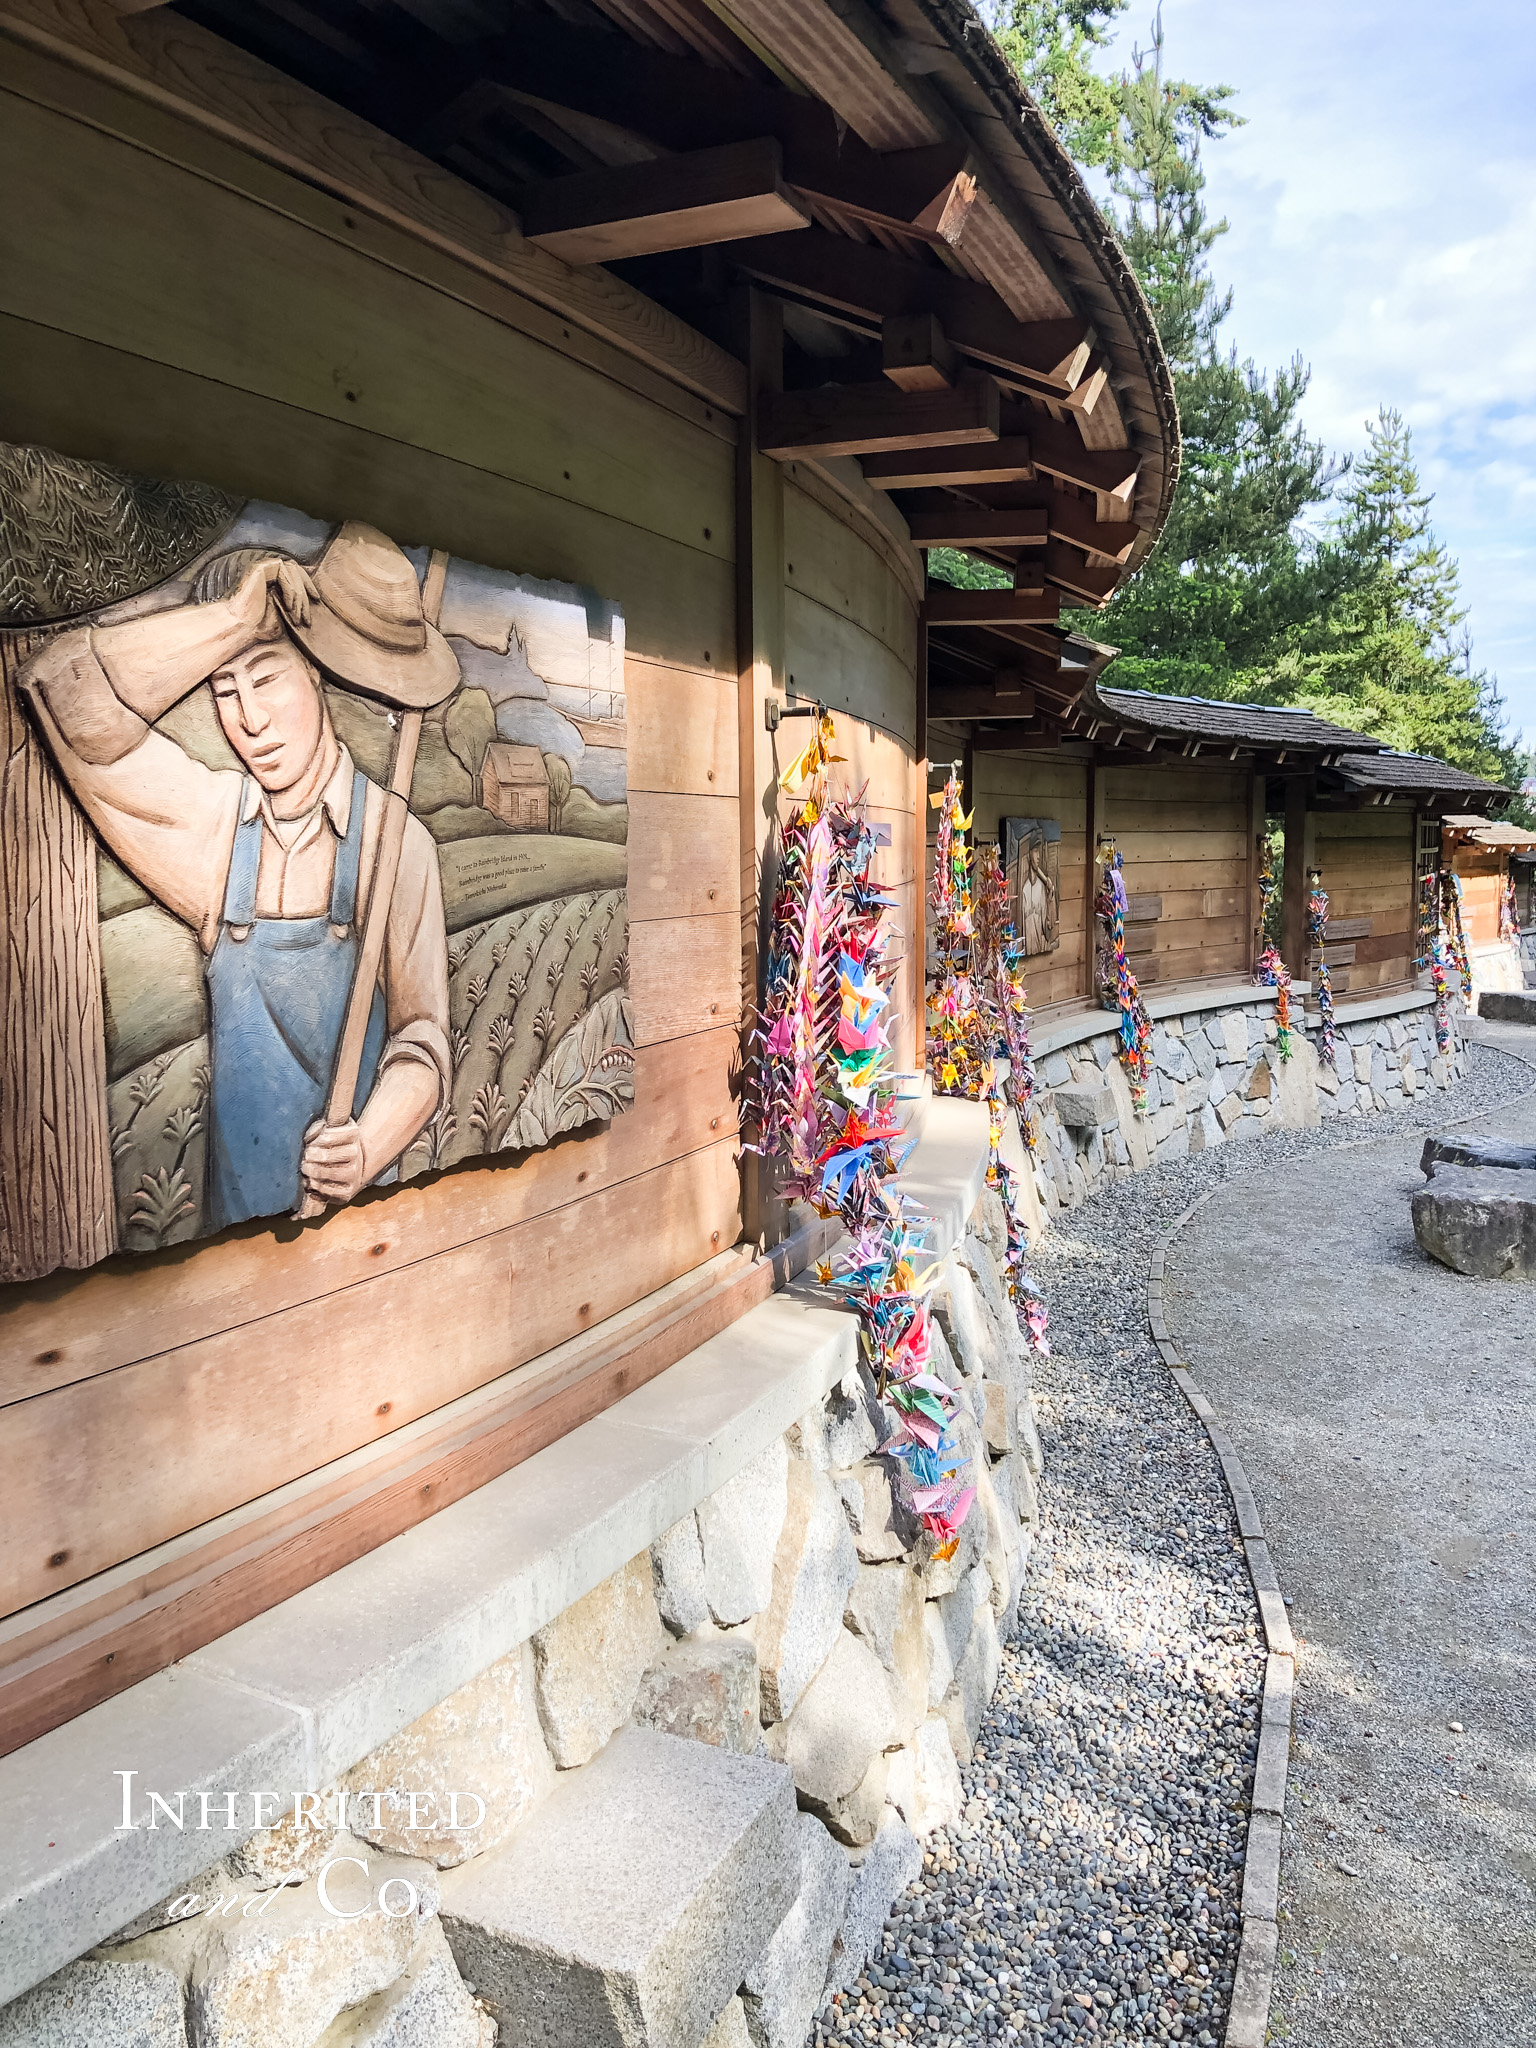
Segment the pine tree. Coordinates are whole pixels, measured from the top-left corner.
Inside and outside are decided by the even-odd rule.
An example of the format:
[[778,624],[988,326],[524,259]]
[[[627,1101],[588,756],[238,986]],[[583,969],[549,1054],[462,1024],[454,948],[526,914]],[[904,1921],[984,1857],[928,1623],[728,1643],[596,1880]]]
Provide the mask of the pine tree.
[[1304,521],[1323,503],[1342,467],[1305,433],[1298,414],[1309,376],[1299,359],[1271,379],[1220,343],[1232,296],[1217,289],[1207,258],[1228,224],[1208,217],[1201,145],[1237,124],[1228,87],[1205,89],[1167,75],[1160,14],[1147,51],[1134,50],[1131,69],[1118,81],[1123,119],[1112,181],[1122,241],[1147,295],[1173,370],[1183,438],[1183,472],[1160,544],[1127,589],[1104,613],[1083,616],[1079,624],[1123,649],[1116,676],[1128,686],[1218,698],[1252,695],[1252,676],[1281,637],[1326,604],[1341,574],[1333,555],[1307,541]]
[[1398,412],[1385,408],[1367,426],[1368,446],[1341,501],[1335,535],[1336,557],[1344,572],[1333,600],[1276,658],[1266,679],[1266,694],[1294,701],[1406,751],[1431,754],[1479,774],[1518,785],[1524,773],[1521,758],[1502,733],[1502,702],[1492,677],[1473,666],[1470,635],[1459,593],[1459,572],[1430,525],[1431,493],[1424,491],[1413,454],[1411,431]]
[[1100,168],[1117,161],[1121,111],[1118,83],[1095,72],[1090,58],[1108,42],[1111,25],[1130,0],[993,0],[989,25],[1005,55],[1073,158],[1084,167]]
[[[1080,164],[1107,171],[1116,228],[1150,303],[1173,373],[1183,440],[1182,469],[1164,532],[1135,577],[1102,613],[1063,613],[1063,621],[1121,649],[1113,680],[1125,687],[1261,702],[1294,702],[1409,751],[1430,753],[1518,789],[1534,763],[1507,739],[1496,681],[1474,665],[1456,565],[1435,537],[1405,422],[1387,409],[1368,430],[1369,445],[1357,469],[1307,434],[1300,413],[1311,373],[1299,358],[1268,375],[1221,340],[1232,297],[1218,288],[1208,260],[1228,224],[1207,214],[1202,146],[1240,123],[1228,87],[1203,88],[1167,75],[1160,8],[1148,44],[1118,78],[1101,77],[1093,68],[1128,0],[994,0],[994,28],[1007,55]],[[990,566],[956,555],[936,573],[967,584],[1002,580]],[[1536,804],[1517,798],[1506,815],[1536,820]]]
[[1122,242],[1150,302],[1166,352],[1176,371],[1194,366],[1213,351],[1216,331],[1231,307],[1231,293],[1218,294],[1205,258],[1229,223],[1209,220],[1203,201],[1205,180],[1200,145],[1243,122],[1229,107],[1231,88],[1205,89],[1165,76],[1163,27],[1159,7],[1149,50],[1133,49],[1131,70],[1119,79],[1120,130],[1110,160],[1112,188],[1124,204],[1118,223]]

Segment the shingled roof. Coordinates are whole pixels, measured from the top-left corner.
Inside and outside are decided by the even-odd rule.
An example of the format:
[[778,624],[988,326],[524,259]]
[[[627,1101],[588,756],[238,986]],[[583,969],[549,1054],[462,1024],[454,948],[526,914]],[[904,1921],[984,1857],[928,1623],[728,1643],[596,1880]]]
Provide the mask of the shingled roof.
[[1471,795],[1480,792],[1491,802],[1505,800],[1511,792],[1506,788],[1432,757],[1378,748],[1369,754],[1349,751],[1335,765],[1347,785],[1361,790],[1415,792]]
[[1378,749],[1380,742],[1322,720],[1303,708],[1266,706],[1109,688],[1089,683],[1077,701],[1078,722],[1118,725],[1130,730],[1198,740],[1216,745],[1255,747],[1275,751],[1334,755],[1347,750],[1352,754]]

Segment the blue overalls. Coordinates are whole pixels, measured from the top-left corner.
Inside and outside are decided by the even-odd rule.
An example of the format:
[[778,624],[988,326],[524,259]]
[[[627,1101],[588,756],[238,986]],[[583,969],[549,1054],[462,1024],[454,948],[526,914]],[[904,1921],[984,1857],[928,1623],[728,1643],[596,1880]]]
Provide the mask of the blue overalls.
[[[206,969],[211,1011],[208,1188],[211,1227],[291,1210],[300,1198],[299,1166],[305,1129],[323,1115],[358,952],[356,913],[367,778],[358,770],[354,776],[349,826],[335,856],[328,917],[257,919],[255,905],[263,826],[260,810],[245,816],[250,784],[247,778],[227,877],[221,928]],[[360,1106],[372,1091],[385,1036],[383,991],[375,989],[355,1098]]]

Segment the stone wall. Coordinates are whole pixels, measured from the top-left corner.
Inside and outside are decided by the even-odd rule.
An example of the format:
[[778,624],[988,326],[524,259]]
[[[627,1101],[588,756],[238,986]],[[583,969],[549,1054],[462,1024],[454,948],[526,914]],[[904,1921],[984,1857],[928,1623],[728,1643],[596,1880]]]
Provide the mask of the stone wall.
[[1261,1136],[1268,1128],[1309,1126],[1329,1117],[1395,1108],[1423,1088],[1450,1089],[1465,1073],[1465,1051],[1458,1031],[1446,1055],[1436,1049],[1433,1010],[1424,1008],[1337,1026],[1334,1064],[1321,1062],[1314,1034],[1293,1025],[1291,1058],[1279,1058],[1273,1000],[1163,1017],[1154,1024],[1146,1114],[1136,1115],[1113,1034],[1101,1033],[1037,1059],[1037,1143],[1034,1166],[1035,1193],[1045,1214],[1076,1207],[1106,1185],[1158,1162]]
[[638,1556],[294,1813],[292,1809],[156,1909],[0,2012],[0,2048],[488,2048],[497,2040],[583,2048],[801,2048],[823,1995],[858,1978],[893,1902],[930,1855],[965,1833],[959,1775],[994,1687],[1035,1524],[1039,1459],[1026,1350],[1001,1284],[1002,1208],[984,1194],[935,1291],[935,1370],[962,1395],[960,1428],[978,1490],[954,1555],[941,1560],[908,1512],[873,1382],[862,1366]]

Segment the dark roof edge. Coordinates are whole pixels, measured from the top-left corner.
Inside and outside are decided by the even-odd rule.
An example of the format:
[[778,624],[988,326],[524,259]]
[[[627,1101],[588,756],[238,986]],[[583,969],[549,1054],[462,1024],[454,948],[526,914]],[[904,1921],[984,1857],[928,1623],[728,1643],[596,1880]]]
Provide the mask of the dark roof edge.
[[[1510,787],[1475,775],[1433,756],[1403,753],[1389,748],[1380,748],[1363,755],[1360,749],[1343,750],[1335,766],[1337,771],[1346,777],[1357,776],[1361,786],[1442,792],[1447,796],[1476,790],[1507,801],[1514,793]],[[1443,772],[1443,777],[1416,772],[1395,780],[1393,763],[1398,761],[1415,763],[1419,769],[1427,768]]]
[[[1117,700],[1135,699],[1135,709],[1123,701],[1107,702],[1094,675],[1079,694],[1078,708],[1106,722],[1151,731],[1186,731],[1159,719],[1154,707],[1197,705],[1219,711],[1225,709],[1240,714],[1298,719],[1298,729],[1294,738],[1287,736],[1283,743],[1287,749],[1331,755],[1345,753],[1372,755],[1385,750],[1381,741],[1334,726],[1301,707],[1278,706],[1126,690],[1105,686]],[[1303,719],[1320,727],[1329,737],[1308,736],[1300,727]],[[1238,742],[1246,736],[1235,730],[1224,736]]]
[[912,0],[954,53],[1014,133],[1027,158],[1073,226],[1127,318],[1161,430],[1164,455],[1162,489],[1155,519],[1144,544],[1133,549],[1132,568],[1139,566],[1166,524],[1181,465],[1181,435],[1171,372],[1148,301],[1116,235],[1088,191],[1081,174],[1037,105],[1033,102],[969,0]]

